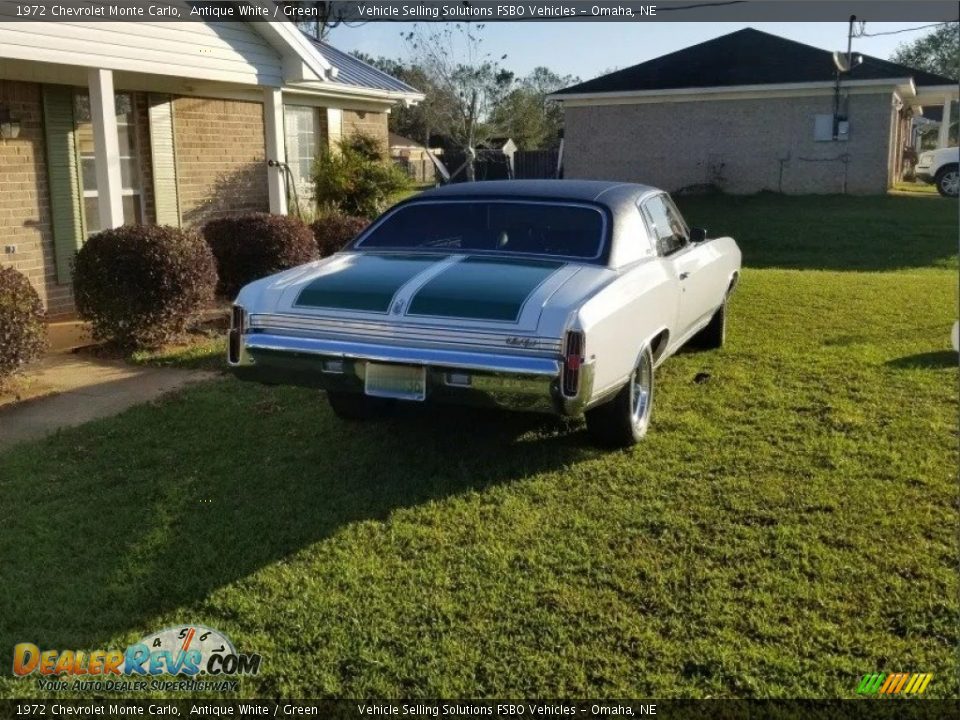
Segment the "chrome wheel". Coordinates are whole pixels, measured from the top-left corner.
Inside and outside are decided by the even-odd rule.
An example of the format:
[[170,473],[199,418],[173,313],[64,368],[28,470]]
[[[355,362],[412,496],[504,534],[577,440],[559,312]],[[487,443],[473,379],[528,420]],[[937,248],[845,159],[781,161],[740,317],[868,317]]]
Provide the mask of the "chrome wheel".
[[650,421],[654,397],[653,357],[649,346],[645,346],[640,352],[637,363],[628,380],[612,399],[603,404],[585,411],[587,428],[597,443],[607,447],[625,448],[635,445],[646,434]]
[[957,197],[960,192],[960,170],[956,169],[951,169],[944,173],[939,180],[939,188],[942,194],[949,197]]
[[649,352],[645,350],[641,355],[637,366],[632,375],[630,385],[630,402],[632,423],[637,430],[642,431],[648,422],[652,406],[653,380],[652,358]]

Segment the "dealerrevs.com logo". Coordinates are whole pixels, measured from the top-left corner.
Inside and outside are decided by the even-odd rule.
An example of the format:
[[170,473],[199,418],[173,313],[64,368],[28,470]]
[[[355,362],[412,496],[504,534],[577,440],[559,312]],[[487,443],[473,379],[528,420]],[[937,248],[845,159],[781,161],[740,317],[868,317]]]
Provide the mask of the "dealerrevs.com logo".
[[239,684],[235,677],[258,674],[261,663],[261,655],[238,653],[228,637],[215,629],[196,624],[169,628],[147,636],[124,649],[97,650],[93,651],[42,649],[31,643],[20,643],[13,648],[13,674],[18,677],[35,676],[41,689],[52,690],[128,692],[142,690],[190,691],[205,690],[227,691],[236,690]]

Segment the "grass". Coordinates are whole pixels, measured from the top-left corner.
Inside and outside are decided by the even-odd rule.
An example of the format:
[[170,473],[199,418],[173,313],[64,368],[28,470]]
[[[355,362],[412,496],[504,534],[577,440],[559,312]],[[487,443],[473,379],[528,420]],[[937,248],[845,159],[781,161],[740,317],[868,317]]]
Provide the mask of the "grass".
[[[264,654],[262,674],[241,681],[241,696],[440,697],[852,697],[861,674],[878,671],[933,672],[927,697],[953,697],[958,692],[957,360],[946,348],[957,310],[956,203],[922,198],[685,198],[683,208],[691,222],[738,237],[747,266],[730,310],[729,344],[722,352],[682,353],[660,368],[652,433],[633,451],[603,452],[590,447],[581,424],[527,416],[408,408],[386,423],[356,426],[337,422],[319,393],[214,381],[0,455],[0,648],[30,639],[48,648],[119,648],[160,627],[193,621],[221,629],[244,651]],[[42,696],[33,684],[4,677],[0,696]]]
[[900,192],[919,193],[934,196],[940,196],[935,185],[917,181],[910,182],[904,181],[895,183],[894,190]]

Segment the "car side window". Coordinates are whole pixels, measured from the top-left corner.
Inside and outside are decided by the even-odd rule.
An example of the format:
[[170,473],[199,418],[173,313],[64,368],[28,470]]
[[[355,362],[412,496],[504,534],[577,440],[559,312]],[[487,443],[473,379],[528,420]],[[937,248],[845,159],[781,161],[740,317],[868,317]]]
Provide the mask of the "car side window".
[[664,256],[672,254],[680,250],[689,243],[689,233],[683,220],[679,213],[665,195],[659,195],[644,202],[642,207],[644,215],[655,236],[659,253]]

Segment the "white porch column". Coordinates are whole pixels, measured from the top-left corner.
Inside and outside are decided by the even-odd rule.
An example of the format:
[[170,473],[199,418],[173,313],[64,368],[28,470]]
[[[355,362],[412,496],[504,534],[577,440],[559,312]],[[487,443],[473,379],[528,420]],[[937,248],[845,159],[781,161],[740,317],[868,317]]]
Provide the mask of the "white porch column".
[[282,166],[273,163],[286,163],[285,148],[282,93],[280,88],[264,88],[264,120],[266,157],[268,164],[267,169],[270,213],[287,215],[286,172]]
[[952,101],[950,96],[945,96],[942,111],[942,118],[938,138],[938,148],[947,148],[949,140],[949,129],[951,121],[951,109]]
[[329,150],[339,151],[339,145],[342,139],[343,133],[343,119],[342,110],[338,108],[327,108],[326,112],[327,116],[327,141]]
[[88,72],[88,82],[97,182],[100,228],[105,229],[118,227],[124,223],[121,188],[121,173],[112,70],[92,68]]

